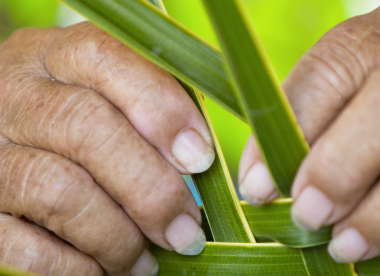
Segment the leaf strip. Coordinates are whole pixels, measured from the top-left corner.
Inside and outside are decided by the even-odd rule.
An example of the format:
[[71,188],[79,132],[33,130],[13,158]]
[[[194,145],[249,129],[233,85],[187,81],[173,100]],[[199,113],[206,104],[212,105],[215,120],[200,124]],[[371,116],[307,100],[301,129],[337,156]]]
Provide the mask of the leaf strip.
[[288,246],[296,248],[303,248],[328,243],[331,238],[331,227],[322,228],[316,232],[311,232],[301,229],[293,224],[290,213],[292,203],[292,199],[281,199],[272,202],[271,204],[267,204],[260,207],[254,207],[243,201],[241,203],[243,210],[253,233],[256,239],[267,241],[269,240],[279,242]]
[[337,263],[332,259],[328,253],[327,246],[323,245],[309,248],[302,249],[301,252],[306,267],[310,276],[323,276],[327,275],[332,276],[351,276],[349,275],[355,276],[357,275],[354,268],[354,264],[347,264]]
[[295,116],[289,104],[254,28],[250,21],[241,1],[237,0],[222,1],[218,0],[203,0],[220,43],[227,62],[230,74],[233,80],[235,94],[239,101],[240,106],[252,129],[268,167],[280,193],[285,197],[289,197],[291,185],[296,172],[301,162],[308,152],[308,146],[299,127]]
[[[247,242],[255,243],[254,237],[245,216],[236,193],[236,191],[232,181],[218,140],[207,111],[202,96],[193,89],[182,82],[181,84],[188,93],[204,117],[207,123],[214,142],[216,155],[213,165],[204,173],[192,175],[193,181],[197,189],[203,204],[203,208],[207,218],[214,241],[222,242],[249,243]],[[148,0],[152,3],[165,12],[166,10],[162,0]]]
[[61,0],[89,19],[98,26],[167,71],[171,73],[179,79],[192,86],[241,119],[244,119],[233,93],[230,80],[225,70],[225,63],[219,51],[187,28],[162,12],[150,3],[159,3],[159,1],[153,0],[149,3],[144,0]]
[[197,276],[216,275],[220,276],[243,275],[282,275],[307,276],[300,251],[301,250],[288,248],[278,244],[253,244],[231,243],[207,243],[204,251],[199,256],[185,256],[159,248],[158,246],[152,245],[151,250],[158,260],[160,265],[160,276],[197,275]]
[[215,241],[220,242],[230,242],[255,243],[255,240],[237,196],[236,191],[227,167],[220,145],[203,101],[201,95],[197,93],[197,98],[193,99],[205,118],[210,130],[214,143],[216,156],[213,165],[205,172],[193,175],[192,178],[200,196]]

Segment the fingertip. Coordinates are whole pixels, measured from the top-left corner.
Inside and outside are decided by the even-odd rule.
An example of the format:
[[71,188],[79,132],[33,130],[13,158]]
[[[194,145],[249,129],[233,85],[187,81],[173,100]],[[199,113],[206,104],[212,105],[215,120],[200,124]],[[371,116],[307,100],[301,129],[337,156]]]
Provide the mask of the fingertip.
[[256,162],[249,170],[244,178],[240,184],[239,190],[242,198],[250,204],[257,207],[263,204],[268,202],[278,196],[278,193],[276,189],[266,165],[260,162]]
[[179,134],[178,134],[173,143],[172,148],[172,153],[176,162],[180,164],[187,172],[192,173],[200,173],[205,171],[210,168],[215,158],[215,153],[213,145],[212,140],[205,138],[195,130],[191,128],[187,128]]
[[294,223],[302,229],[310,231],[316,231],[321,228],[333,212],[334,208],[334,204],[323,192],[313,186],[309,186],[304,189],[300,195],[294,203],[292,207],[291,215]]
[[131,270],[130,273],[131,276],[157,276],[159,272],[159,265],[157,259],[146,249],[145,249]]
[[343,231],[336,237],[330,242],[328,249],[329,253],[333,259],[337,262],[344,263],[354,263],[360,260],[367,254],[369,250],[369,246],[367,242],[360,232],[353,228],[348,228]]
[[190,256],[197,255],[202,252],[206,244],[206,238],[204,232],[195,220],[190,216],[186,214],[183,214],[179,216],[170,224],[165,233],[165,237],[167,241],[173,248],[177,253]]

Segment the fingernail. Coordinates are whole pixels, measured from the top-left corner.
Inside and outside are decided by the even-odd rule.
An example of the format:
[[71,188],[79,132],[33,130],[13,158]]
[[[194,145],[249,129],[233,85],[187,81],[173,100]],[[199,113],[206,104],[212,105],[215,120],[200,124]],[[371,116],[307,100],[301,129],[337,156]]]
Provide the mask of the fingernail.
[[187,129],[179,134],[176,138],[173,144],[172,149],[172,153],[178,163],[190,173],[199,173],[204,171],[208,169],[212,164],[215,158],[215,153],[213,147],[203,139],[201,135],[192,129]]
[[130,272],[130,276],[157,276],[159,271],[159,265],[155,257],[146,249],[144,251],[135,264]]
[[298,198],[295,202],[292,207],[292,217],[295,224],[304,229],[311,231],[316,231],[322,227],[333,211],[335,205],[330,201],[325,194],[318,189],[312,186],[308,186],[308,187],[304,189]]
[[330,242],[329,247],[329,252],[333,259],[338,262],[347,263],[354,263],[362,259],[362,257],[366,254],[369,249],[369,245],[360,233],[356,229],[352,228],[348,228],[342,232]]
[[186,214],[183,214],[179,216],[170,224],[165,233],[165,237],[168,242],[173,248],[176,252],[185,255],[197,255],[202,252],[206,244],[206,240],[204,232],[192,217]]
[[260,162],[256,162],[252,167],[247,173],[245,177],[241,182],[239,190],[242,198],[250,204],[256,206],[260,206],[270,199],[268,198],[275,196],[275,187],[268,170],[266,166]]

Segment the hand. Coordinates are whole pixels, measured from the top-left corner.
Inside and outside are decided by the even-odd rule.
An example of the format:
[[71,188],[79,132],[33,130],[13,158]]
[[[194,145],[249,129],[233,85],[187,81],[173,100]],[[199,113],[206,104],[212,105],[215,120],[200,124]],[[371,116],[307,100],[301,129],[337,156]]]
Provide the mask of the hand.
[[[296,224],[313,232],[324,226],[335,224],[333,231],[333,239],[329,246],[330,253],[335,260],[342,262],[356,262],[380,255],[380,187],[378,178],[380,169],[380,8],[368,14],[350,19],[329,31],[315,46],[304,55],[284,82],[283,86],[307,139],[312,149],[300,167],[292,187],[292,196],[294,200],[292,215]],[[279,196],[252,136],[247,144],[241,160],[239,177],[241,193],[245,200],[254,205],[261,205]]]
[[148,250],[146,237],[163,248],[183,254],[194,255],[202,252],[206,238],[200,227],[201,219],[199,208],[181,175],[202,172],[212,164],[214,157],[213,143],[204,119],[185,91],[170,74],[152,64],[115,39],[87,22],[64,29],[37,30],[31,29],[18,31],[0,46],[0,213],[0,261],[44,275],[103,275],[104,271],[108,275],[157,275],[158,263]]

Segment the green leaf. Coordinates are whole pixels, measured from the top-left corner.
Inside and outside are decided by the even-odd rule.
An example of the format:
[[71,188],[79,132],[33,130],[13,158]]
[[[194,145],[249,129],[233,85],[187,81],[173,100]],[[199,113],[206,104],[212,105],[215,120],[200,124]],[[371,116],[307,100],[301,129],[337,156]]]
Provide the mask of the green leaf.
[[215,160],[211,167],[204,173],[192,175],[192,177],[201,199],[203,206],[215,242],[255,243],[255,240],[247,221],[237,196],[235,188],[231,178],[217,138],[213,128],[203,101],[200,95],[196,95],[192,93],[191,88],[184,86],[193,99],[205,118],[210,130],[214,142],[216,155]]
[[289,104],[254,28],[250,21],[241,1],[224,1],[222,6],[219,0],[203,0],[210,17],[229,66],[229,71],[234,83],[236,96],[239,100],[241,108],[251,127],[262,152],[264,159],[281,194],[286,197],[290,197],[290,190],[293,179],[301,162],[308,152],[308,146],[297,123],[296,118]]
[[[158,259],[160,266],[160,276],[181,275],[192,275],[203,276],[216,275],[220,276],[241,275],[294,275],[317,276],[342,276],[357,275],[353,265],[335,263],[328,254],[326,246],[320,246],[301,250],[289,248],[276,243],[241,244],[227,243],[207,243],[204,251],[199,256],[186,256],[180,255],[174,252],[167,251],[157,246],[152,244],[150,248],[153,253]],[[358,276],[371,275],[380,275],[375,273],[379,270],[374,269],[368,274],[363,274],[359,272]]]
[[[334,263],[327,254],[326,245],[309,249],[291,249],[277,243],[255,243],[247,221],[237,197],[217,141],[215,140],[217,155],[216,165],[207,172],[193,177],[204,204],[205,214],[209,222],[206,232],[209,240],[211,231],[215,241],[224,241],[208,243],[203,253],[197,256],[183,256],[152,245],[151,250],[159,260],[161,269],[160,275],[306,275],[354,275],[352,265]],[[227,75],[223,75],[224,64],[220,54],[199,39],[192,40],[195,36],[148,4],[138,0],[65,0],[102,27],[151,60],[166,69],[185,82],[193,85],[209,95],[237,114],[240,108],[231,101],[230,87],[222,92],[213,90],[221,81],[224,88],[230,85]],[[254,36],[253,53],[247,56],[257,58],[257,66],[264,70],[256,72],[260,78],[253,74],[254,82],[247,80],[248,86],[242,85],[237,81],[236,87],[247,87],[256,81],[260,84],[268,85],[270,91],[263,89],[259,94],[278,104],[273,111],[266,101],[262,101],[255,107],[249,93],[237,94],[251,125],[257,127],[256,135],[262,137],[261,131],[274,128],[276,136],[280,141],[280,146],[274,144],[265,146],[264,154],[270,157],[265,161],[273,163],[281,156],[293,164],[280,167],[278,177],[283,173],[288,178],[291,170],[299,165],[299,157],[305,155],[308,149],[288,104],[274,75],[257,38]],[[285,227],[291,223],[289,212],[290,201],[279,200],[283,210],[275,207],[259,209],[250,213],[251,225],[266,236],[271,232],[271,236],[299,244],[315,242],[316,237],[305,233],[296,232],[291,235]],[[203,113],[213,131],[200,94],[194,92],[191,88],[184,86]],[[279,230],[280,235],[273,229],[262,230],[277,221],[283,225]],[[279,185],[284,195],[289,192],[288,179]],[[244,59],[242,58],[235,64],[230,61],[232,76],[236,78],[235,66]],[[278,110],[282,110],[279,114],[283,115],[278,124],[270,115],[277,114]],[[267,220],[262,222],[255,221],[260,214],[267,214]],[[227,21],[237,19],[243,22],[237,22],[244,27],[245,23],[237,16],[227,17]],[[213,52],[219,62],[209,64]],[[257,124],[261,117],[267,117],[266,124]],[[271,146],[280,151],[279,156],[269,150]],[[290,132],[282,133],[282,125],[286,125]],[[203,63],[200,52],[210,59]],[[161,0],[148,0],[154,4],[162,4]],[[202,84],[211,82],[209,90]],[[176,34],[178,41],[173,40],[172,32]],[[289,231],[298,231],[291,224]],[[234,4],[236,0],[231,0],[223,3]],[[230,239],[240,243],[226,243]],[[217,6],[217,0],[208,0]],[[189,56],[196,57],[191,64]],[[319,233],[319,237],[325,238],[325,233]],[[221,69],[218,74],[214,74],[217,68]],[[304,238],[296,239],[297,233]],[[243,61],[243,69],[253,69],[245,66]],[[249,104],[243,102],[248,96]],[[196,45],[203,49],[197,52]],[[211,73],[205,79],[205,72]],[[240,43],[252,42],[247,39]],[[249,244],[241,243],[249,239]],[[208,47],[210,52],[202,51]],[[253,109],[259,106],[265,109]],[[247,213],[252,210],[247,206]],[[295,144],[286,145],[290,141]],[[191,40],[190,46],[185,45]],[[263,87],[257,85],[254,89]],[[204,70],[212,67],[211,71]],[[278,218],[285,219],[279,222]],[[182,44],[181,40],[187,42]],[[285,151],[289,156],[284,155]]]
[[328,253],[327,246],[325,245],[320,246],[302,249],[301,252],[303,258],[307,269],[310,276],[315,276],[319,275],[322,276],[326,275],[333,276],[350,276],[348,275],[355,276],[356,274],[353,264],[343,264],[337,263],[332,259]]
[[18,269],[12,268],[8,265],[2,264],[0,262],[0,276],[37,276],[39,275],[30,272],[22,271]]
[[233,93],[230,81],[225,71],[225,63],[219,51],[182,25],[169,17],[151,4],[143,0],[62,0],[67,4],[85,16],[98,26],[117,38],[150,60],[174,75],[181,80],[197,89],[237,116],[242,119],[242,114]]
[[[229,71],[234,83],[234,90],[244,114],[250,125],[260,146],[262,154],[270,170],[279,191],[285,196],[290,196],[290,190],[293,179],[302,160],[308,152],[308,146],[297,123],[296,118],[289,104],[262,45],[241,1],[237,0],[223,1],[222,5],[220,0],[203,0],[204,4],[212,22],[229,67]],[[290,212],[290,201],[282,201],[283,205],[272,208],[261,208],[267,214],[277,210],[283,221],[278,221],[279,217],[268,217],[273,223],[260,228],[265,235],[273,234],[279,235],[282,230],[282,236],[286,241],[312,245],[326,237],[325,229],[315,235],[304,233],[299,241],[293,234],[299,232],[291,223]],[[327,253],[325,246],[318,248],[304,249],[300,251],[309,275],[352,275],[355,273],[350,264],[337,264],[331,260]],[[275,229],[273,222],[284,225]],[[290,225],[290,231],[286,230]],[[261,218],[261,222],[266,220]],[[305,237],[309,239],[305,241]]]
[[203,253],[197,256],[186,256],[180,255],[174,252],[170,252],[153,245],[150,248],[152,252],[158,259],[160,266],[160,276],[164,276],[195,275],[199,276],[214,275],[222,276],[265,275],[299,275],[308,276],[307,272],[305,268],[303,259],[300,250],[288,248],[279,244],[259,244],[207,243]]
[[[203,204],[203,207],[214,241],[223,242],[248,243],[249,242],[255,243],[255,240],[245,217],[239,201],[232,181],[216,135],[204,104],[202,96],[192,88],[183,83],[181,83],[184,88],[188,93],[204,117],[207,123],[214,142],[216,155],[213,165],[204,173],[192,175],[193,181],[197,189]],[[165,12],[165,8],[161,0],[147,0]]]
[[292,223],[290,212],[292,201],[291,199],[281,199],[259,207],[254,207],[244,202],[241,203],[244,212],[255,238],[259,240],[269,240],[276,241],[291,247],[301,248],[319,245],[329,242],[331,235],[331,227],[322,228],[316,232],[310,232],[299,228]]
[[378,257],[373,259],[356,263],[355,266],[357,272],[359,276],[379,276],[380,274],[380,257]]

